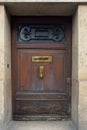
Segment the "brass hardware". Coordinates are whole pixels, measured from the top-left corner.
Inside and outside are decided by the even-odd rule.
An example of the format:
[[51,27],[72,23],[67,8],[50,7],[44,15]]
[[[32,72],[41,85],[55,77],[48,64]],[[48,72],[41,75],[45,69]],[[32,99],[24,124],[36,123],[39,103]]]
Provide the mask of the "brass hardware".
[[71,82],[71,78],[69,76],[67,79],[67,84],[70,84]]
[[39,69],[39,76],[41,79],[44,78],[44,66],[40,66]]
[[32,56],[32,62],[52,62],[52,56]]

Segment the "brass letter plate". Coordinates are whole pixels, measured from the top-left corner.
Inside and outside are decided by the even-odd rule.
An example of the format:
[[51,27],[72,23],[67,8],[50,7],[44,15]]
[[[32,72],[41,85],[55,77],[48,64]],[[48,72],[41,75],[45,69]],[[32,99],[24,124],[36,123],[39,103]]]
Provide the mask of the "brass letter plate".
[[50,62],[48,63],[52,62],[52,56],[32,56],[32,62]]

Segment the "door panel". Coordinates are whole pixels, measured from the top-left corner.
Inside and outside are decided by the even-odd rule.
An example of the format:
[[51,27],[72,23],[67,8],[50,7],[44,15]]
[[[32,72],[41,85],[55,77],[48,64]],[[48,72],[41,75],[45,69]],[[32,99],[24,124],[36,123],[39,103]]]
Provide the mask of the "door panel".
[[17,114],[28,115],[28,114],[31,115],[39,115],[37,114],[41,115],[40,114],[44,116],[44,115],[49,114],[49,116],[51,115],[52,117],[52,113],[54,116],[54,114],[56,115],[58,114],[59,116],[63,116],[67,114],[68,113],[67,108],[68,108],[68,104],[66,100],[64,100],[60,101],[62,100],[57,101],[59,100],[54,100],[50,99],[52,100],[26,100],[26,103],[25,100],[17,100],[16,103],[16,108]]
[[16,120],[57,120],[70,118],[70,114],[71,94],[71,41],[71,17],[63,18],[65,17],[12,17],[12,93],[13,119]]
[[[18,50],[17,69],[18,77],[17,86],[17,91],[30,91],[35,92],[55,92],[53,91],[60,92],[65,92],[66,88],[65,82],[66,68],[66,63],[65,59],[66,55],[65,50],[31,50],[21,49],[23,50]],[[44,53],[47,56],[52,56],[52,63],[39,63],[41,62],[36,63],[32,62],[32,56],[44,56]],[[40,66],[44,66],[44,76],[42,80],[40,77],[39,72]]]

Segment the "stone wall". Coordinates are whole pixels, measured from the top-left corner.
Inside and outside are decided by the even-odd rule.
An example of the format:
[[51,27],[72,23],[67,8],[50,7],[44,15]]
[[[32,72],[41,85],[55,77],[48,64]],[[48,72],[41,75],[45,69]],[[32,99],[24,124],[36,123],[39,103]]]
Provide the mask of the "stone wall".
[[4,21],[4,7],[2,6],[0,6],[0,120],[1,122],[4,118],[3,114],[4,116],[4,82],[5,78],[4,71],[4,63],[5,65],[4,56],[5,58],[4,49],[4,23],[3,25]]
[[0,0],[0,2],[68,2],[66,3],[71,2],[87,2],[87,0],[31,0],[33,1],[29,0]]
[[5,50],[4,55],[5,53],[4,62],[5,60],[4,69],[4,75],[5,73],[4,77],[5,75],[4,79],[5,77],[4,84],[4,96],[5,94],[4,99],[4,108],[5,108],[4,112],[5,116],[5,120],[8,122],[10,120],[11,120],[12,111],[11,107],[12,109],[11,98],[12,100],[11,94],[12,90],[11,92],[11,82],[12,84],[11,77],[11,30],[10,26],[11,26],[10,20],[10,16],[8,15],[6,10],[4,8],[4,52]]
[[76,127],[78,126],[78,102],[79,88],[78,72],[78,32],[79,34],[78,29],[78,7],[77,10],[75,13],[74,15],[73,13],[72,26],[72,103],[71,101],[72,105],[72,119]]
[[[72,23],[72,121],[75,125],[78,130],[87,130],[87,5],[79,5],[75,12],[74,14],[73,12]],[[6,13],[8,12],[2,4],[0,7],[0,128],[1,126],[0,130],[4,130],[4,128],[3,128],[6,124],[10,122],[12,113],[11,107],[12,109],[11,102],[11,60],[11,32],[10,27],[11,23],[10,22],[10,18],[8,14]],[[11,12],[8,13],[11,14]],[[22,12],[21,13],[22,15]]]
[[78,101],[79,99],[78,104],[78,112],[79,118],[78,116],[79,122],[79,130],[86,130],[87,128],[87,6],[83,5],[84,6],[79,6],[78,11],[79,9],[78,16],[78,25],[79,31],[78,29],[79,33],[78,42],[79,43],[78,46],[78,60],[79,62],[78,67],[78,71],[79,87],[79,93],[78,97],[79,97]]
[[12,112],[11,111],[11,46],[10,31],[10,25],[9,18],[5,10],[4,6],[0,6],[0,122],[1,130],[3,130],[6,125],[6,123],[8,123],[11,119]]
[[85,5],[79,5],[77,10],[73,16],[73,23],[72,40],[72,118],[73,122],[77,125],[78,129],[79,130],[86,130],[87,128],[87,6]]

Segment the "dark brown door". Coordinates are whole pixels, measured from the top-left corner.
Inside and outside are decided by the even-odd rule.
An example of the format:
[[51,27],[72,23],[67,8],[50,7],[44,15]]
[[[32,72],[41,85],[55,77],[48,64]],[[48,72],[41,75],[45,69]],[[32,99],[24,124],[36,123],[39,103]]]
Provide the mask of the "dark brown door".
[[54,120],[65,119],[70,118],[71,87],[70,83],[71,75],[71,18],[69,17],[12,17],[12,80],[12,88],[13,92],[12,96],[13,98],[12,102],[13,106],[13,119],[18,120]]

